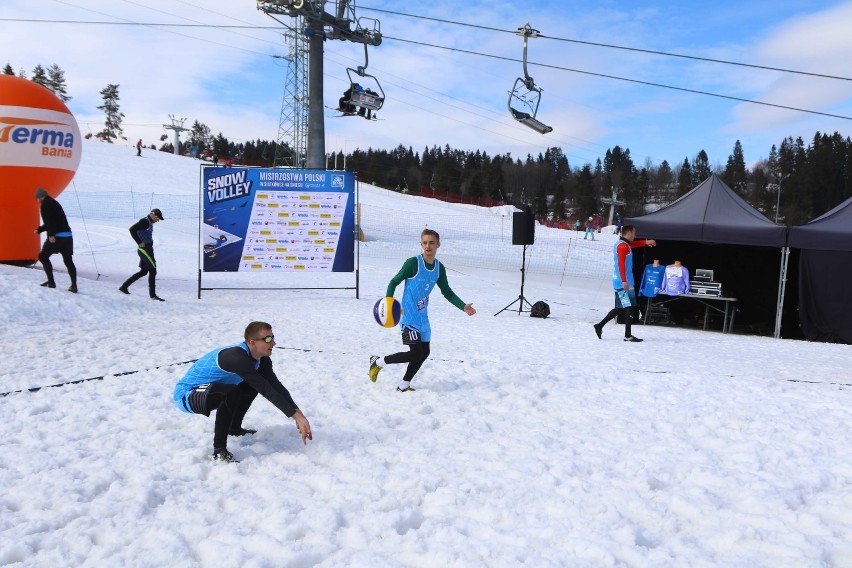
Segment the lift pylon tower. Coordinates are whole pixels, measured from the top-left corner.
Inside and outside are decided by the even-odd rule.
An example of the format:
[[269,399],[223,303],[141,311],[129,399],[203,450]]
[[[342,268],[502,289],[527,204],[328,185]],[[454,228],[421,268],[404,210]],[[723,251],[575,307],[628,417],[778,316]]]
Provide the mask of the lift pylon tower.
[[[305,104],[307,120],[307,138],[305,167],[320,169],[325,168],[325,134],[323,108],[323,40],[328,39],[337,39],[376,46],[381,43],[381,35],[378,20],[363,18],[370,25],[362,25],[361,19],[355,17],[354,0],[257,0],[258,9],[280,22],[275,16],[284,15],[303,20],[293,27],[296,33],[304,35],[308,50],[308,70],[307,77],[303,77],[301,83],[307,82],[308,95]],[[334,8],[333,14],[325,11],[325,4],[332,4]]]
[[295,17],[293,24],[283,36],[287,47],[287,55],[280,58],[286,61],[285,77],[277,144],[273,165],[279,167],[304,168],[306,163],[306,138],[308,122],[308,88],[307,43],[302,31],[304,27],[303,17]]

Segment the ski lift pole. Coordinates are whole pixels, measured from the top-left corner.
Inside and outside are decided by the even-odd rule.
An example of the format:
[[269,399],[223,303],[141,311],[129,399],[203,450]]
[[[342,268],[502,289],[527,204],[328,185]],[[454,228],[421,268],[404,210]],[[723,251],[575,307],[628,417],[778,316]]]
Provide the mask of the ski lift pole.
[[533,78],[528,74],[527,65],[528,41],[528,37],[537,38],[540,32],[537,30],[532,28],[528,22],[524,26],[518,29],[517,35],[521,35],[523,38],[523,68],[525,80],[524,83],[529,90],[533,90],[535,85]]
[[358,66],[356,71],[358,75],[363,77],[367,68],[369,63],[368,48],[366,42],[362,45],[364,46],[365,62],[364,66]]

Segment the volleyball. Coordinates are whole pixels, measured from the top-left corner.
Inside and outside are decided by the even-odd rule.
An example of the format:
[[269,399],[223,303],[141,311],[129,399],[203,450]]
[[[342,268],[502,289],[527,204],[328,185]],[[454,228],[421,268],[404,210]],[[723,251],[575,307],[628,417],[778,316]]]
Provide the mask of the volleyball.
[[374,318],[379,325],[388,328],[392,328],[398,324],[402,315],[402,308],[399,302],[394,297],[385,297],[378,300],[375,305],[373,311]]

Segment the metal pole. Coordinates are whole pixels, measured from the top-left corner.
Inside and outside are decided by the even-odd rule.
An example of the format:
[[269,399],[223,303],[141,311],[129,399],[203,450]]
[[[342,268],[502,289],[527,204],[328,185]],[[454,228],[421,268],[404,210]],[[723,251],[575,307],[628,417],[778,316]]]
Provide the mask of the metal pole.
[[777,224],[778,222],[780,206],[780,198],[782,186],[782,182],[790,176],[789,174],[778,178],[778,190],[776,204],[775,223]]
[[779,179],[776,205],[775,222],[777,225],[779,214],[780,203],[781,185],[781,181],[783,181]]
[[787,247],[783,247],[782,249],[780,269],[776,316],[774,332],[774,338],[779,339],[780,337],[781,323],[783,311],[783,306],[786,289],[787,273],[790,249]]
[[324,34],[322,22],[313,19],[308,21],[308,26],[314,31],[309,40],[309,73],[308,138],[306,167],[312,169],[323,169],[325,153],[325,136],[323,106],[323,44]]

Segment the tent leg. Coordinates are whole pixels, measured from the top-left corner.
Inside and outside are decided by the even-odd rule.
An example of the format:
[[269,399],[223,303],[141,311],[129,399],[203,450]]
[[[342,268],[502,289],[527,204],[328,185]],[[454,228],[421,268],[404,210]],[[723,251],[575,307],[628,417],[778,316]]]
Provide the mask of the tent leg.
[[781,258],[777,304],[774,334],[774,338],[780,338],[780,331],[786,287],[787,275],[789,256],[789,247],[782,247],[781,252]]

